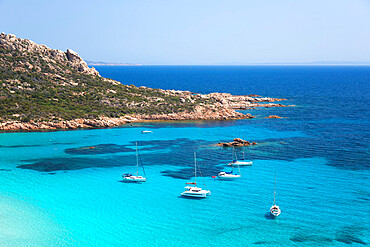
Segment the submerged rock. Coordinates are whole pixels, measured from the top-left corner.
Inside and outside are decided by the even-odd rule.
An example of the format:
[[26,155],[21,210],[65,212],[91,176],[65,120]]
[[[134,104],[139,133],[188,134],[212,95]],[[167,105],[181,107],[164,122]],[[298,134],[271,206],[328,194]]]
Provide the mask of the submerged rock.
[[277,115],[271,115],[267,117],[264,118],[270,118],[271,119],[272,118],[277,119],[284,118]]

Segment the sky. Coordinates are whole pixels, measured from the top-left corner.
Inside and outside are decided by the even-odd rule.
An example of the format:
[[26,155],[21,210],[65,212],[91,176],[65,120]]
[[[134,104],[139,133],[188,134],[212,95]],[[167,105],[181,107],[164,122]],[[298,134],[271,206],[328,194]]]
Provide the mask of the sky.
[[22,38],[26,38],[45,45],[51,48],[65,51],[69,48],[74,50],[85,60],[109,62],[119,62],[155,65],[228,65],[270,63],[307,63],[314,62],[337,63],[370,63],[370,0],[197,0],[72,0],[55,1],[51,0],[0,0],[0,32],[11,33]]

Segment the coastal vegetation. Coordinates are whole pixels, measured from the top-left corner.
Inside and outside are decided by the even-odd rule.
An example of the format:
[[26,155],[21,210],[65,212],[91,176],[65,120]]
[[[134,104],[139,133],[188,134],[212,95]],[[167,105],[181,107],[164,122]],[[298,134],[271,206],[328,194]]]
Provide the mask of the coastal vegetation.
[[[33,120],[69,120],[79,118],[96,118],[100,116],[111,117],[119,117],[129,114],[143,114],[174,113],[182,111],[192,111],[196,105],[203,103],[212,103],[208,100],[196,97],[181,101],[179,96],[159,89],[153,89],[131,85],[123,85],[115,81],[103,78],[97,73],[85,73],[70,65],[74,61],[69,61],[67,55],[64,61],[53,55],[53,49],[45,48],[40,50],[28,49],[11,49],[0,42],[0,115],[3,120],[20,120],[26,122]],[[27,46],[27,41],[20,44]]]
[[285,106],[280,104],[264,104],[268,102],[280,101],[284,99],[264,98],[257,95],[241,96],[234,96],[230,94],[220,93],[202,94],[183,91],[155,89],[130,85],[124,85],[114,80],[101,77],[94,68],[90,68],[82,58],[75,52],[69,49],[65,52],[49,48],[26,39],[17,38],[16,35],[0,33],[0,129],[8,130],[23,129],[102,127],[114,126],[133,121],[156,120],[238,119],[253,117],[249,114],[243,114],[234,110],[246,109],[254,107],[266,107]]

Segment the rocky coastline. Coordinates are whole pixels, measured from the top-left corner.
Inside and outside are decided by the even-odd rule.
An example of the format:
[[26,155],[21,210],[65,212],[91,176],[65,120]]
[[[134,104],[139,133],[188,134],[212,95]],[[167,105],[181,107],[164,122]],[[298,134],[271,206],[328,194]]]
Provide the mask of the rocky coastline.
[[[0,122],[0,130],[7,131],[16,131],[21,130],[26,131],[67,129],[90,128],[102,128],[113,127],[131,123],[157,121],[172,121],[207,120],[233,120],[255,118],[250,113],[245,114],[235,111],[241,109],[249,109],[253,107],[286,107],[284,105],[273,103],[265,103],[284,100],[284,99],[269,98],[265,97],[264,98],[247,96],[234,96],[230,94],[220,93],[212,93],[210,94],[199,94],[198,97],[217,99],[215,104],[209,105],[202,105],[196,106],[194,111],[186,111],[167,114],[154,114],[150,115],[136,114],[130,114],[117,118],[113,118],[102,116],[97,119],[91,119],[81,118],[70,120],[54,120],[48,121],[38,120],[31,120],[27,122],[17,121],[6,121]],[[189,92],[182,91],[166,90],[171,94],[175,93],[180,95],[180,92],[185,99]]]
[[216,93],[203,94],[187,91],[154,89],[142,86],[124,85],[117,81],[101,77],[94,68],[90,68],[87,64],[77,53],[70,49],[65,52],[53,49],[26,39],[18,38],[12,34],[0,33],[0,72],[1,78],[0,89],[0,130],[7,131],[28,131],[85,128],[101,128],[112,127],[134,122],[163,121],[212,120],[230,120],[254,118],[251,114],[243,114],[237,110],[253,109],[257,107],[288,107],[280,102],[287,99],[263,97],[255,94],[245,95],[234,95],[227,93]]

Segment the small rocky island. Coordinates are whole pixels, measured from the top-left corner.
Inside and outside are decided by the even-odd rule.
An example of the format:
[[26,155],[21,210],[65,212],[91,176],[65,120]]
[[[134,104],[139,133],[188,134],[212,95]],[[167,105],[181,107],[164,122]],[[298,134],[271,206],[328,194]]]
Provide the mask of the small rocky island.
[[90,68],[82,58],[75,52],[69,49],[65,52],[37,44],[31,40],[18,38],[14,35],[1,33],[0,38],[0,130],[9,130],[67,129],[108,127],[121,125],[126,123],[135,122],[167,120],[224,120],[254,118],[249,114],[245,114],[235,111],[249,109],[257,107],[285,107],[286,105],[276,103],[286,99],[263,97],[256,95],[237,96],[226,93],[217,93],[203,94],[186,91],[154,89],[145,87],[137,87],[133,85],[124,85],[117,81],[102,77],[94,68]]
[[257,145],[257,143],[253,141],[252,142],[246,141],[240,138],[236,138],[231,142],[221,142],[217,144],[217,146],[228,147],[240,147],[253,145]]

